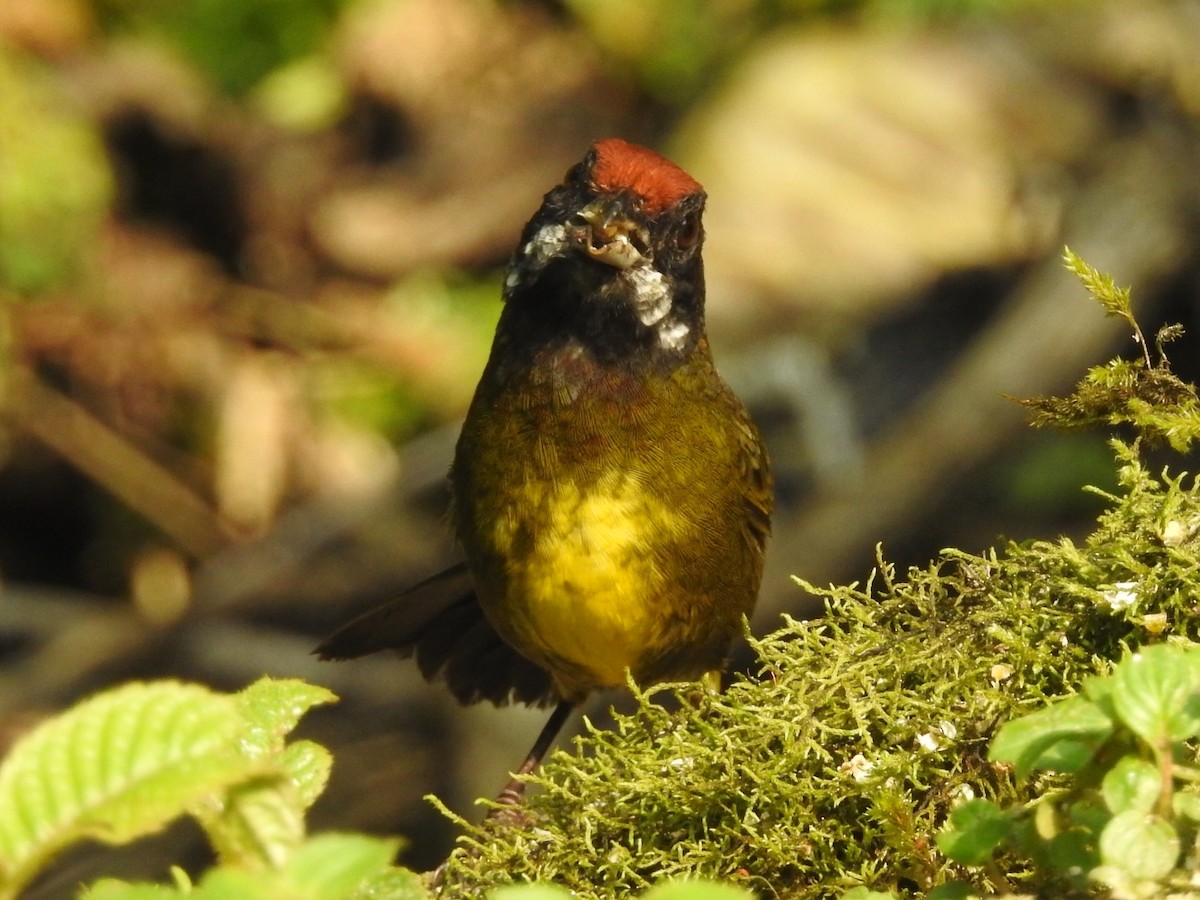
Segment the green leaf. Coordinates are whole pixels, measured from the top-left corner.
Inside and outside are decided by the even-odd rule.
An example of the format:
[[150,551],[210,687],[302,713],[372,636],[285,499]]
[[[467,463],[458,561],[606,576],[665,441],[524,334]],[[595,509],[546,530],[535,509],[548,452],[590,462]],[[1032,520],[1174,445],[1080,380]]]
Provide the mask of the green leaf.
[[1029,769],[1065,773],[1076,773],[1082,770],[1095,756],[1100,744],[1094,741],[1063,739],[1051,745],[1033,761]]
[[1152,746],[1159,747],[1164,743],[1184,740],[1200,733],[1200,672],[1196,655],[1174,645],[1156,645],[1145,648],[1119,665],[1113,674],[1113,705],[1121,721]]
[[247,779],[251,773],[250,763],[229,749],[240,721],[233,699],[198,686],[165,681],[149,683],[133,683],[99,694],[41,725],[16,744],[0,770],[0,884],[15,893],[53,854],[72,842],[87,837],[118,844],[157,831],[204,795]]
[[993,740],[989,752],[989,759],[1014,765],[1018,779],[1026,777],[1056,743],[1069,740],[1095,751],[1112,732],[1113,724],[1111,719],[1098,705],[1082,695],[1074,695],[1002,726]]
[[84,900],[247,900],[427,900],[431,896],[415,873],[390,867],[400,842],[359,835],[329,833],[311,839],[296,849],[283,868],[254,871],[226,866],[210,869],[199,886],[190,891],[157,885],[130,884],[109,880],[99,882],[87,891]]
[[1104,864],[1120,869],[1137,880],[1156,880],[1164,878],[1174,869],[1180,854],[1180,841],[1172,825],[1159,816],[1131,811],[1116,814],[1100,835],[1099,849]]
[[895,900],[894,894],[887,892],[879,892],[863,886],[858,886],[842,894],[841,900]]
[[951,814],[948,827],[935,837],[938,848],[950,859],[966,865],[979,865],[989,859],[996,848],[1008,834],[1010,822],[1009,816],[993,802],[983,799],[973,799],[960,804]]
[[287,879],[298,888],[309,892],[315,897],[340,900],[389,867],[399,848],[399,841],[350,834],[328,833],[311,838],[293,853],[284,870]]
[[1118,761],[1104,777],[1101,788],[1105,803],[1114,814],[1130,811],[1147,813],[1153,810],[1162,790],[1162,780],[1158,769],[1148,761],[1128,756]]
[[236,694],[237,705],[247,725],[243,738],[243,751],[249,756],[254,757],[283,751],[285,737],[293,730],[302,716],[314,706],[336,702],[337,698],[330,690],[295,679],[279,679],[263,678]]
[[1112,680],[1110,676],[1094,676],[1086,678],[1083,685],[1083,694],[1103,711],[1111,716],[1115,716],[1111,698],[1113,690]]
[[200,812],[197,816],[223,864],[250,868],[281,867],[305,838],[304,806],[290,780],[282,776],[265,776],[234,788],[217,803],[217,813]]
[[286,747],[279,760],[286,775],[294,786],[303,809],[307,809],[319,798],[327,784],[332,766],[332,756],[326,748],[314,742],[301,740],[294,742]]
[[337,699],[325,689],[292,679],[278,680],[263,678],[234,697],[243,723],[237,740],[241,754],[266,771],[251,783],[239,786],[224,797],[215,797],[194,811],[223,863],[251,867],[281,867],[294,849],[300,846],[305,836],[304,813],[325,787],[332,761],[327,750],[307,740],[285,745],[285,737],[311,707]]

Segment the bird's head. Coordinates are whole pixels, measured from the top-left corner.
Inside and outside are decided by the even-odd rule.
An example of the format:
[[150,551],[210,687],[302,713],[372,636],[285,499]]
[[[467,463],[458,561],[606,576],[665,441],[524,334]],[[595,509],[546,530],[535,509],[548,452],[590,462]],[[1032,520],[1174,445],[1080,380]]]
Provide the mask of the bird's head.
[[698,182],[669,160],[645,148],[612,137],[595,143],[581,162],[570,169],[563,182],[545,195],[541,206],[525,228],[507,272],[505,284],[506,318],[518,323],[523,333],[551,338],[570,337],[602,357],[623,357],[640,352],[680,355],[695,347],[703,332],[702,214],[706,195]]

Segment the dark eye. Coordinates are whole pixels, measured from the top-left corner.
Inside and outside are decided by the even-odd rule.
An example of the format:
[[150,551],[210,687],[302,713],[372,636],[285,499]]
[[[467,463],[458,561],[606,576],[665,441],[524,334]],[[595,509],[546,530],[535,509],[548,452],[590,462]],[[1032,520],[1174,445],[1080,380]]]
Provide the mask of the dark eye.
[[697,243],[700,237],[701,228],[699,215],[695,213],[690,213],[682,219],[676,238],[677,246],[681,249],[689,249]]

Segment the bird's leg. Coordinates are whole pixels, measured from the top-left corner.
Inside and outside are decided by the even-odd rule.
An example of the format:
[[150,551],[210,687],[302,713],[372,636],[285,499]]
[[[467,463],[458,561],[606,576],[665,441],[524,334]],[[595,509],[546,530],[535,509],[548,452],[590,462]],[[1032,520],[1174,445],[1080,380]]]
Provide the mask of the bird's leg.
[[[490,809],[484,819],[484,823],[493,823],[500,827],[520,826],[524,819],[522,812],[516,808],[521,802],[526,786],[524,778],[535,770],[547,752],[575,707],[575,702],[564,700],[559,702],[539,734],[533,746],[522,764],[496,799],[496,805]],[[427,885],[440,890],[445,881],[449,859],[427,876]],[[467,852],[469,856],[478,854],[478,849]]]
[[525,778],[535,770],[547,752],[575,707],[575,702],[564,700],[559,702],[541,731],[525,760],[496,799],[497,804],[502,805],[492,809],[486,818],[495,818],[501,811],[503,807],[511,807],[520,803],[526,786]]

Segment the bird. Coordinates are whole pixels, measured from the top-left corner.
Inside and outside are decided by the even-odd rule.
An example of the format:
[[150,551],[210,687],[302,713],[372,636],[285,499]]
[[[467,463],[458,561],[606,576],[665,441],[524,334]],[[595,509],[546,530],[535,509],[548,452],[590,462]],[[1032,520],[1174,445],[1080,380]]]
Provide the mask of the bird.
[[522,231],[504,278],[501,313],[489,357],[462,426],[449,474],[452,526],[465,560],[355,618],[327,638],[315,651],[323,659],[347,659],[390,648],[414,659],[426,680],[443,680],[459,702],[555,706],[533,747],[498,797],[492,812],[520,803],[526,783],[575,709],[596,690],[673,681],[700,681],[717,688],[732,642],[753,608],[759,591],[773,503],[770,467],[764,444],[743,403],[718,375],[706,331],[703,259],[705,190],[681,167],[651,150],[616,137],[597,140],[548,194]]

